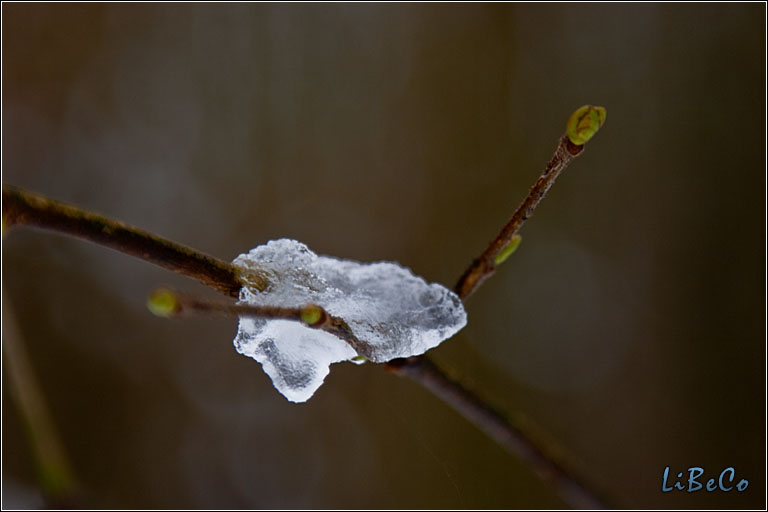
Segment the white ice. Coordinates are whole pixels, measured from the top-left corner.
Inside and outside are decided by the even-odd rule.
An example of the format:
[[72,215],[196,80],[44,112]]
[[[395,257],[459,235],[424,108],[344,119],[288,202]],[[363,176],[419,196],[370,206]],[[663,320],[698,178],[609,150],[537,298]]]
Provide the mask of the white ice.
[[374,362],[385,362],[395,358],[419,355],[436,346],[465,326],[468,317],[458,296],[440,284],[429,284],[406,268],[395,263],[381,262],[367,264],[317,255],[300,242],[286,238],[269,242],[237,257],[233,262],[244,278],[255,272],[266,275],[271,285],[261,293],[253,286],[244,286],[239,294],[241,303],[295,308],[311,304],[321,305],[330,314],[346,321],[355,336],[364,346],[359,353],[345,341],[319,329],[310,328],[298,322],[241,317],[238,332],[234,342],[237,351],[259,361],[277,389],[291,402],[304,402],[314,394],[328,374],[330,364],[363,356]]

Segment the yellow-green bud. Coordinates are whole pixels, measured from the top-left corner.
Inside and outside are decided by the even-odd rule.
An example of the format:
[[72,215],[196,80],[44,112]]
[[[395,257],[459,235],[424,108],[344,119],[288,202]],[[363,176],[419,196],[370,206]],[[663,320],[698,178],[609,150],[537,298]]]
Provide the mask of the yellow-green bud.
[[502,263],[512,254],[516,251],[522,239],[521,235],[514,235],[510,241],[497,255],[494,260],[495,265],[498,265]]
[[566,133],[571,142],[576,145],[583,145],[595,135],[604,122],[606,117],[606,108],[589,105],[584,105],[575,111],[570,117],[567,123],[566,129]]
[[179,312],[179,305],[175,294],[171,291],[164,288],[160,288],[151,293],[147,301],[147,308],[154,314],[161,317],[170,317]]
[[302,309],[301,314],[301,321],[309,326],[313,326],[319,323],[323,319],[324,315],[323,309],[319,306],[313,304],[309,304]]

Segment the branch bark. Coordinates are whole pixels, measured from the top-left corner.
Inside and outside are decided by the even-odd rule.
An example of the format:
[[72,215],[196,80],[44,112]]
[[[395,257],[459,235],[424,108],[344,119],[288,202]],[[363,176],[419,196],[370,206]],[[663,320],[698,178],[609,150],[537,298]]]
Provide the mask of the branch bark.
[[[195,279],[225,294],[237,298],[242,284],[238,277],[234,266],[198,251],[119,221],[12,186],[3,183],[2,202],[3,231],[15,225],[25,225],[58,232],[90,241],[141,259]],[[261,284],[265,288],[267,284],[265,279]]]

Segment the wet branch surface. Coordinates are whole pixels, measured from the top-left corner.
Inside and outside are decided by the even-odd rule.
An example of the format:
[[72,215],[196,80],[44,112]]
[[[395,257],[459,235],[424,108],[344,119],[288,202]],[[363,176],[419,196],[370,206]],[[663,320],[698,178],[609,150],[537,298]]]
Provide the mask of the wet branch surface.
[[[3,231],[14,225],[25,225],[63,233],[90,241],[136,257],[193,278],[228,296],[237,298],[242,284],[233,265],[124,223],[14,187],[3,184]],[[500,445],[526,463],[542,478],[551,484],[562,499],[571,506],[579,508],[603,508],[604,504],[586,485],[581,483],[523,431],[473,393],[454,380],[425,356],[390,361],[387,366],[396,373],[408,377],[433,393]],[[507,223],[480,256],[472,262],[457,283],[455,291],[464,301],[496,270],[496,259],[518,232],[562,171],[583,149],[583,145],[575,145],[563,134],[552,158],[526,197]],[[274,311],[240,311],[251,306],[228,305],[219,309],[223,313],[286,318],[301,321],[301,309],[270,308]],[[314,327],[323,329],[351,343],[349,336],[354,337],[344,321],[329,315],[323,309],[323,321]],[[211,310],[211,304],[184,298],[186,309]],[[264,289],[269,283],[265,280],[260,283]],[[249,284],[253,285],[253,275]]]

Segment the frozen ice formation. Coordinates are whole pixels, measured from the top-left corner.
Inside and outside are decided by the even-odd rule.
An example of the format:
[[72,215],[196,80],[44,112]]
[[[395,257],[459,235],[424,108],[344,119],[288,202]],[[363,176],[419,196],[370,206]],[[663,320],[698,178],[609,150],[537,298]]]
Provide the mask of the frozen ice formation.
[[458,296],[439,284],[429,284],[406,268],[395,263],[381,262],[367,264],[317,255],[299,242],[287,238],[269,242],[235,258],[233,262],[245,282],[249,275],[260,274],[268,278],[270,285],[262,293],[254,286],[245,285],[240,291],[240,301],[245,304],[296,308],[311,304],[322,306],[331,315],[342,318],[365,348],[365,354],[360,354],[347,342],[322,330],[308,327],[300,322],[241,317],[234,344],[238,352],[259,361],[277,389],[291,402],[304,402],[312,396],[328,374],[330,363],[351,360],[361,355],[374,362],[385,362],[395,358],[419,355],[436,346],[465,326],[467,319],[462,303]]

